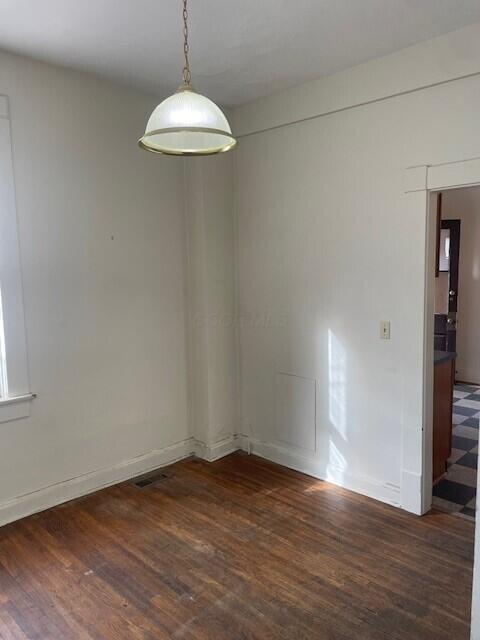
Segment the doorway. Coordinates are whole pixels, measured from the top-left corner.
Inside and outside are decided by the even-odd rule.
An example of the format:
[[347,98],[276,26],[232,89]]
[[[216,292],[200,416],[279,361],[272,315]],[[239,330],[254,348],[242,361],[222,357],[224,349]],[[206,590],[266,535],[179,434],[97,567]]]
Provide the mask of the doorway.
[[404,316],[408,329],[409,340],[402,353],[403,369],[408,372],[404,380],[404,410],[402,432],[402,459],[400,493],[400,503],[402,508],[419,515],[427,513],[432,507],[433,461],[433,398],[434,376],[434,329],[435,273],[437,253],[437,202],[439,193],[444,193],[452,189],[480,186],[480,157],[428,165],[418,164],[405,169],[404,174],[405,211],[417,231],[412,238],[410,256],[411,272],[414,277],[409,280],[409,298],[418,301]]
[[[413,298],[422,300],[419,306],[422,312],[414,314],[414,321],[422,326],[413,334],[416,342],[404,358],[405,363],[412,366],[413,375],[409,377],[405,386],[404,396],[407,402],[402,432],[403,448],[401,494],[401,505],[406,509],[419,515],[427,513],[431,509],[432,499],[434,351],[434,313],[436,252],[437,244],[437,206],[438,194],[449,190],[480,185],[480,157],[467,160],[445,162],[434,165],[415,165],[406,169],[404,175],[404,189],[406,210],[412,221],[422,232],[414,247],[416,254],[420,256],[415,272],[424,276],[419,281],[413,280]],[[480,637],[480,587],[480,563],[475,560],[473,582],[473,598],[472,635]],[[476,537],[476,548],[480,546],[480,537]]]
[[480,308],[477,301],[480,297],[479,265],[480,259],[480,187],[467,187],[440,192],[437,197],[437,241],[435,278],[434,355],[433,412],[433,507],[471,519],[475,517],[476,500],[480,403]]

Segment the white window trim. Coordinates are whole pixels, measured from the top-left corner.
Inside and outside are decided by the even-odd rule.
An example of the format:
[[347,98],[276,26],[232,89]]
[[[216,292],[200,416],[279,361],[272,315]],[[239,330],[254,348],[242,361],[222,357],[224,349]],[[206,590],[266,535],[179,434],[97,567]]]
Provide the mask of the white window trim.
[[0,318],[3,314],[3,331],[1,337],[4,378],[2,382],[3,394],[0,398],[0,423],[30,416],[30,404],[35,395],[31,393],[29,383],[21,269],[18,233],[12,151],[8,97],[0,95],[0,268],[0,299],[2,306]]
[[21,396],[0,399],[0,423],[7,422],[30,416],[30,404],[33,399],[36,398],[36,394],[28,394]]

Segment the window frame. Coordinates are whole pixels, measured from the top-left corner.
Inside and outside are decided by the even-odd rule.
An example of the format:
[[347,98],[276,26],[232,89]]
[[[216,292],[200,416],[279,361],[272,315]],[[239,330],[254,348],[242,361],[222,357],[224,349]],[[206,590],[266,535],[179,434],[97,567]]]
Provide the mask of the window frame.
[[9,103],[6,96],[0,95],[0,311],[0,422],[4,422],[30,416],[30,401],[36,396],[30,392],[28,369],[22,281],[15,190]]

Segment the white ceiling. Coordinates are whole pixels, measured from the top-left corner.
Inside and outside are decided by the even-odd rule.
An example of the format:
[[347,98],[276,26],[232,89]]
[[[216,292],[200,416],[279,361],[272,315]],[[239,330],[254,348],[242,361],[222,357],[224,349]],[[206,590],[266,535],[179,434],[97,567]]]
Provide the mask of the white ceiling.
[[[480,20],[480,0],[189,0],[191,62],[194,85],[200,91],[227,106],[238,105],[259,97],[354,65]],[[180,81],[182,65],[181,0],[0,0],[0,47],[46,61],[95,73],[162,96],[176,88]]]

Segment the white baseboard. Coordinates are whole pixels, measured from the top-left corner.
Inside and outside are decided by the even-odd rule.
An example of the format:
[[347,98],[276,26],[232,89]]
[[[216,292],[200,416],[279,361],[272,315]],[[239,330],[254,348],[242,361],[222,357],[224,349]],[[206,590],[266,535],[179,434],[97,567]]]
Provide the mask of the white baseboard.
[[420,515],[428,511],[431,505],[431,496],[428,496],[427,508],[423,509],[422,504],[422,475],[414,472],[403,470],[402,475],[401,504],[403,509],[413,514]]
[[250,451],[254,454],[295,470],[305,473],[321,480],[327,481],[352,491],[394,506],[400,506],[400,488],[395,486],[379,482],[371,478],[350,474],[339,468],[323,462],[317,458],[274,444],[250,439]]
[[241,448],[239,441],[239,436],[234,435],[212,444],[207,444],[197,440],[195,442],[195,455],[200,458],[210,462],[212,462],[228,455]]
[[395,506],[400,506],[400,491],[398,487],[380,483],[372,479],[348,474],[342,470],[325,464],[318,459],[278,445],[250,439],[247,435],[237,434],[233,436],[212,444],[207,444],[191,438],[165,448],[153,451],[110,467],[98,470],[48,486],[27,494],[22,495],[0,504],[0,526],[38,512],[113,485],[193,455],[210,462],[217,460],[240,449],[320,479]]
[[467,369],[463,369],[457,366],[456,376],[456,380],[463,382],[468,384],[468,383],[476,385],[476,384],[480,384],[480,373],[476,370]]
[[248,453],[251,453],[250,448],[250,440],[249,436],[242,434],[236,434],[234,437],[235,440],[237,445],[237,449],[242,450]]
[[185,458],[195,453],[195,443],[193,437],[160,450],[155,450],[129,460],[124,461],[114,466],[98,470],[45,487],[27,494],[16,497],[0,504],[0,526],[46,509],[110,486]]

